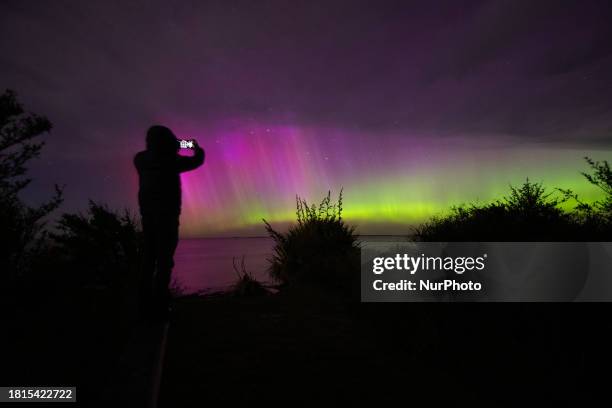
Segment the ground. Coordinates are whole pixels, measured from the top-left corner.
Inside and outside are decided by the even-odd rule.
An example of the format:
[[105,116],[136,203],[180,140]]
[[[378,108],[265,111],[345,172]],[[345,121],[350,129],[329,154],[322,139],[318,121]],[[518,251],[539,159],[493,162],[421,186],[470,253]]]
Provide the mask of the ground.
[[448,405],[458,402],[492,406],[515,406],[524,393],[537,391],[530,401],[549,401],[555,394],[560,401],[582,399],[578,387],[582,385],[581,359],[585,350],[564,350],[555,339],[557,309],[539,305],[483,305],[495,309],[496,313],[483,313],[478,305],[366,304],[334,299],[330,296],[303,293],[260,298],[238,298],[227,295],[185,298],[177,301],[170,329],[162,380],[160,407],[192,406],[197,402],[234,406],[275,403],[309,404],[336,403],[344,405],[368,402],[399,401],[426,402],[428,406]]
[[[610,304],[432,304],[416,303],[368,304],[318,290],[302,290],[257,297],[236,297],[229,293],[204,296],[187,296],[176,299],[168,331],[159,392],[160,407],[235,406],[285,403],[316,406],[396,403],[406,401],[422,406],[465,405],[493,407],[579,403],[604,395],[609,402],[607,372],[612,365]],[[140,401],[129,406],[140,406],[154,394],[149,385],[160,336],[159,323],[131,322],[119,306],[115,312],[98,307],[113,304],[91,293],[78,300],[54,297],[43,301],[43,293],[15,296],[10,310],[16,310],[4,326],[9,334],[2,366],[4,384],[55,385],[76,385],[80,406],[109,406],[120,401]]]

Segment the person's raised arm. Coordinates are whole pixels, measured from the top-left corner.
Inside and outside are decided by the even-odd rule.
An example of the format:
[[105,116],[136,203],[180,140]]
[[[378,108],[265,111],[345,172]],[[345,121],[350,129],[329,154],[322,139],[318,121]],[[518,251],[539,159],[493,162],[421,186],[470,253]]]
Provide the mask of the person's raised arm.
[[205,159],[205,153],[203,149],[194,141],[194,156],[177,156],[177,168],[178,172],[183,172],[193,170],[197,168],[203,164]]

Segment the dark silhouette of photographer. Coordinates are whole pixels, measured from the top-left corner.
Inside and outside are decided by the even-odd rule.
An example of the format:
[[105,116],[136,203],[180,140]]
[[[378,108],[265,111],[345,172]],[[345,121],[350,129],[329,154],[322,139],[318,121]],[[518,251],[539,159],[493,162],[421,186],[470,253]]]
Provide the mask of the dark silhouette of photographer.
[[[169,312],[170,292],[169,287],[174,261],[174,254],[178,243],[179,231],[179,220],[181,209],[181,188],[180,173],[196,169],[204,163],[205,153],[195,140],[187,142],[179,140],[170,129],[164,126],[156,125],[148,129],[146,137],[146,150],[137,153],[134,158],[134,164],[139,174],[139,187],[138,198],[144,239],[140,272],[140,303],[145,315],[165,316]],[[195,153],[191,156],[183,156],[178,153],[181,146],[190,146]]]

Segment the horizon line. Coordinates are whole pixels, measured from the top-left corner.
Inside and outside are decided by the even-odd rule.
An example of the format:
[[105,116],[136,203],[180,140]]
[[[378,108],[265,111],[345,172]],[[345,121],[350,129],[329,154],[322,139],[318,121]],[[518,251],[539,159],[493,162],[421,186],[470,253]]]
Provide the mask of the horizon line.
[[[194,236],[179,238],[179,240],[196,239],[235,239],[239,238],[243,239],[266,238],[273,238],[267,235],[258,235],[256,236]],[[357,236],[362,237],[403,237],[412,235],[414,234],[356,234]]]

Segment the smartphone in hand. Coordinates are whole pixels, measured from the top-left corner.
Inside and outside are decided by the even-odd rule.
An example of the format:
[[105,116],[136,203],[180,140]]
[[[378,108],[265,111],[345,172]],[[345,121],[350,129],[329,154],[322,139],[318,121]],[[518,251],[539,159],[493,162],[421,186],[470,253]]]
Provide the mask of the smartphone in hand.
[[195,147],[195,141],[192,139],[179,139],[179,144],[180,148],[189,149],[194,149]]

